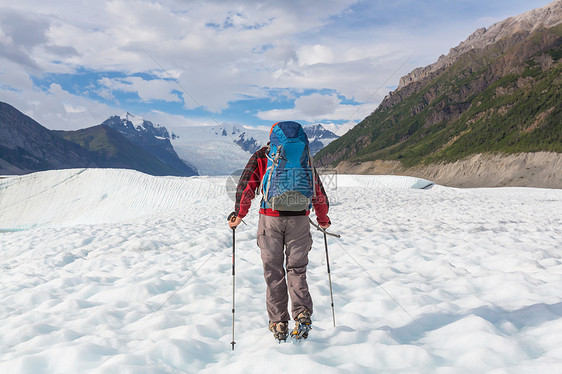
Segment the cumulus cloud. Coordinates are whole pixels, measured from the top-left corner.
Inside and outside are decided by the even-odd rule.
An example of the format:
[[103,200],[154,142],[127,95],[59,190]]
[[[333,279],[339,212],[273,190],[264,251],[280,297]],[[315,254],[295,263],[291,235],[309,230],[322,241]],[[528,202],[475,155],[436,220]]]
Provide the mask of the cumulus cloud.
[[295,109],[298,110],[307,116],[328,116],[334,113],[340,102],[337,95],[329,95],[313,94],[306,96],[302,96],[295,100]]
[[48,128],[62,130],[72,130],[97,125],[110,116],[120,112],[119,108],[110,106],[76,95],[70,93],[57,84],[52,84],[45,90],[26,90],[24,95],[21,91],[17,91],[0,86],[0,100],[8,103]]
[[121,91],[125,92],[136,93],[141,100],[148,102],[156,100],[159,100],[172,102],[181,100],[179,96],[172,91],[177,90],[174,81],[156,79],[148,80],[138,77],[132,77],[113,79],[105,77],[99,80],[100,85],[106,88],[110,91]]
[[301,47],[297,53],[299,63],[303,65],[311,65],[321,63],[330,63],[334,61],[334,52],[329,47],[319,44],[311,46],[305,46]]
[[258,111],[257,116],[262,119],[276,122],[284,120],[292,120],[306,122],[315,122],[329,120],[347,121],[360,119],[362,114],[359,110],[362,105],[356,105],[342,104],[340,99],[335,95],[323,95],[314,93],[310,95],[302,96],[296,99],[294,107],[289,109],[276,109],[265,111]]
[[[89,10],[76,12],[75,5],[66,6],[63,2],[53,1],[48,6],[40,2],[32,10],[23,4],[17,4],[12,12],[21,14],[36,13],[53,21],[34,28],[37,34],[30,35],[28,39],[50,45],[49,51],[68,55],[62,59],[63,64],[86,69],[127,71],[132,73],[153,70],[158,67],[149,56],[153,56],[170,70],[182,71],[182,84],[193,86],[208,101],[207,106],[218,111],[225,108],[229,102],[241,94],[247,94],[246,86],[259,85],[271,86],[271,76],[276,70],[296,61],[298,45],[293,35],[322,25],[329,16],[338,14],[356,0],[329,0],[324,2],[322,7],[307,1],[265,1],[256,7],[254,1],[241,1],[225,3],[221,1],[190,2],[164,1],[153,2],[122,0],[88,5]],[[52,68],[46,56],[38,56],[43,70]],[[206,88],[215,94],[207,95],[202,91]],[[309,52],[306,58],[310,61],[315,58]],[[202,78],[206,81],[204,85],[199,85],[198,80]],[[306,52],[301,49],[301,59]]]
[[0,55],[6,59],[31,69],[35,70],[39,67],[31,56],[34,47],[47,41],[46,32],[49,26],[49,22],[45,19],[41,17],[36,17],[27,15],[7,9],[0,9]]
[[33,47],[39,44],[45,43],[47,40],[46,32],[49,27],[49,21],[43,17],[39,17],[9,10],[10,9],[3,9],[0,13],[0,24],[4,35],[8,36],[13,44],[18,46],[23,49],[29,50]]
[[[19,103],[38,101],[67,103],[66,108],[88,108],[89,115],[104,119],[108,108],[121,106],[120,96],[135,94],[148,105],[158,101],[181,103],[188,112],[201,105],[214,114],[221,114],[240,99],[269,99],[274,103],[280,90],[295,93],[293,109],[261,110],[258,117],[270,119],[279,115],[289,115],[312,120],[346,121],[358,107],[340,103],[340,97],[363,105],[359,114],[368,114],[387,93],[384,82],[391,78],[389,85],[397,84],[399,77],[419,66],[427,65],[464,38],[486,17],[503,17],[506,11],[494,14],[489,1],[477,0],[468,13],[466,3],[434,0],[428,6],[412,1],[386,2],[368,2],[357,0],[325,0],[321,3],[305,0],[265,1],[241,0],[225,2],[221,0],[178,1],[174,0],[122,0],[82,2],[29,0],[11,2],[0,10],[0,100],[14,100],[15,91]],[[108,104],[103,104],[59,83],[60,90],[52,90],[47,82],[30,87],[44,76],[107,71],[120,77],[101,80],[95,88],[84,88],[85,93],[94,91]],[[37,112],[49,126],[72,126],[82,112],[67,109],[61,104],[42,107],[55,113],[48,115]],[[494,7],[522,10],[546,4],[549,0],[502,0]],[[299,100],[300,92],[334,92],[334,95],[306,95]],[[395,69],[413,54],[412,58],[400,71]],[[177,82],[188,91],[181,94]],[[32,111],[31,104],[23,104],[27,111]],[[150,76],[157,79],[140,78]]]
[[[22,66],[10,61],[3,61],[0,67],[0,88],[12,92],[20,92],[18,93],[28,92],[33,90],[33,82],[29,74],[20,67]],[[0,98],[1,101],[1,95]]]
[[156,124],[162,124],[169,128],[172,132],[176,128],[180,128],[198,126],[218,126],[212,119],[207,116],[196,116],[186,117],[182,115],[177,115],[168,113],[158,110],[153,110],[146,113],[139,113],[143,118],[148,120]]

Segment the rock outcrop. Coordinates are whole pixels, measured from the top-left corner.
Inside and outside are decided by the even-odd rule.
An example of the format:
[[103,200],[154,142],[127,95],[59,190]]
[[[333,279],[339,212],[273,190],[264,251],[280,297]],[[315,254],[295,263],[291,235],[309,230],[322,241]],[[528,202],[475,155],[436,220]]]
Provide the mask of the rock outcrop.
[[507,19],[492,25],[488,28],[481,28],[477,30],[464,41],[457,46],[451,49],[447,55],[441,55],[437,62],[425,67],[417,68],[399,80],[398,90],[412,83],[417,82],[429,76],[433,73],[452,65],[460,56],[472,50],[479,50],[496,43],[503,39],[509,38],[517,33],[531,33],[540,28],[550,28],[562,23],[561,15],[562,13],[562,1],[557,0],[542,8],[535,9],[515,17],[511,17]]

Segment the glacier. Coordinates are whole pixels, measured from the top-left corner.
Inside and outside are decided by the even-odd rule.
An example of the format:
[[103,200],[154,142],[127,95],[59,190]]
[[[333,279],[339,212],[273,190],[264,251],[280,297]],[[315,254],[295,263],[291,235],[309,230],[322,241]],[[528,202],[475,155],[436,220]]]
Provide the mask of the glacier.
[[232,233],[225,219],[235,205],[225,190],[227,177],[154,177],[130,170],[104,169],[77,169],[42,172],[0,180],[0,229],[19,230],[0,234],[0,373],[217,373],[279,372],[368,373],[518,373],[562,371],[560,348],[562,344],[562,259],[559,252],[562,233],[562,190],[523,188],[455,189],[410,177],[338,175],[326,182],[333,230],[343,237],[328,239],[336,318],[333,328],[322,233],[311,231],[314,242],[307,273],[315,308],[312,333],[304,344],[277,344],[267,329],[262,263],[256,243],[257,200],[236,233],[236,280],[235,351],[231,351],[232,313]]

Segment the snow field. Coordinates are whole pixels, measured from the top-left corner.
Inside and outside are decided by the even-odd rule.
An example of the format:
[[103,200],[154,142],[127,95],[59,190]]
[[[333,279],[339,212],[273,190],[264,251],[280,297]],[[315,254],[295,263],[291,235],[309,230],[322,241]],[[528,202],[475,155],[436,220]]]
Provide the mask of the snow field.
[[209,177],[180,178],[176,177],[154,177],[131,170],[113,169],[70,169],[59,171],[48,171],[10,178],[0,182],[0,229],[9,230],[24,229],[47,225],[69,225],[119,222],[127,219],[142,217],[195,204],[223,194],[225,189],[220,184],[204,183]]
[[337,186],[327,191],[333,202],[330,213],[334,231],[342,234],[342,239],[328,238],[337,327],[333,328],[323,238],[314,230],[308,276],[315,307],[311,337],[302,344],[276,344],[267,328],[261,261],[256,243],[257,203],[236,233],[236,347],[231,352],[232,284],[231,265],[232,235],[224,220],[234,204],[224,193],[225,178],[156,178],[134,172],[113,170],[77,170],[33,174],[25,177],[0,180],[0,228],[36,227],[26,231],[0,233],[0,373],[171,373],[222,372],[245,373],[279,372],[372,373],[504,373],[561,372],[562,366],[562,261],[560,252],[562,233],[562,190],[512,188],[459,190],[437,186],[422,191],[423,182],[392,177],[338,176]]

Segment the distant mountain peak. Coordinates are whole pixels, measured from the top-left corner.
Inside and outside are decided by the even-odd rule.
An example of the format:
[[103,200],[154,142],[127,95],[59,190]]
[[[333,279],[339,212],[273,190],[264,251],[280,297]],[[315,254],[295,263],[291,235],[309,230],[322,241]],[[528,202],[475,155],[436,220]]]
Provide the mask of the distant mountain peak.
[[130,134],[136,132],[141,133],[145,136],[153,136],[160,139],[173,139],[177,136],[174,133],[170,134],[166,128],[160,124],[156,124],[130,112],[126,112],[125,114],[112,116],[102,123],[102,124],[117,130],[123,134]]
[[109,127],[124,135],[128,140],[144,149],[163,162],[171,166],[180,172],[180,175],[192,175],[197,174],[196,170],[184,160],[180,160],[177,155],[170,142],[171,139],[176,139],[177,137],[174,133],[170,134],[165,126],[155,125],[150,121],[146,120],[139,116],[127,112],[120,116],[116,115],[111,117],[104,121],[101,125]]
[[133,114],[129,112],[126,112],[125,115],[119,117],[127,122],[130,122],[133,126],[136,129],[141,130],[145,130],[144,124],[145,120],[141,117]]
[[335,139],[339,137],[339,136],[328,130],[321,124],[314,124],[316,125],[304,126],[303,128],[309,139],[309,140],[314,139]]

